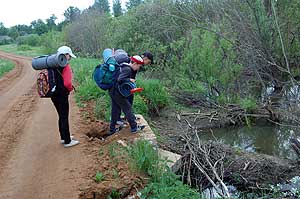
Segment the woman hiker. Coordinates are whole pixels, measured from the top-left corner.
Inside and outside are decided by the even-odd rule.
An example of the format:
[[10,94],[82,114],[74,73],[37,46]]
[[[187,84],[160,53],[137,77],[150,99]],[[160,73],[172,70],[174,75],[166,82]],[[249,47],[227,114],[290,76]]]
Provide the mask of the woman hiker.
[[69,96],[70,92],[74,89],[72,82],[72,71],[71,67],[69,63],[72,57],[76,59],[76,57],[72,52],[71,48],[67,46],[62,46],[58,48],[57,53],[59,54],[63,54],[67,57],[68,62],[66,66],[62,68],[58,68],[58,70],[55,70],[56,74],[55,73],[57,80],[57,91],[56,95],[52,96],[51,99],[55,107],[58,114],[58,124],[60,135],[61,140],[60,140],[63,145],[64,143],[64,147],[71,147],[76,145],[80,142],[76,140],[70,135],[69,122]]

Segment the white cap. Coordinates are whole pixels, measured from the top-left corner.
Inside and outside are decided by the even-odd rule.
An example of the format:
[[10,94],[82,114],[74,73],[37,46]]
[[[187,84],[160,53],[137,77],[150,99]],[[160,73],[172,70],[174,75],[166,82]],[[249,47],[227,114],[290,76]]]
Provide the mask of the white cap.
[[136,55],[131,57],[130,58],[132,62],[134,62],[138,64],[144,64],[144,62],[142,58],[138,55]]
[[72,52],[71,48],[67,46],[62,46],[58,48],[57,53],[62,54],[69,54],[71,57],[76,58],[76,57]]

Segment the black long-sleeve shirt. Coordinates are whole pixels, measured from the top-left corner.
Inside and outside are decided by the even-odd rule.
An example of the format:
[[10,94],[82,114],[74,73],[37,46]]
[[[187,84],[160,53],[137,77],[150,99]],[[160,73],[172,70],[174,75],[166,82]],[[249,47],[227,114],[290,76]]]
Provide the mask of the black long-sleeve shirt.
[[125,63],[123,63],[122,65],[121,63],[120,73],[117,80],[118,84],[121,84],[125,82],[129,82],[131,78],[132,79],[136,79],[135,78],[137,71],[135,71],[131,68],[129,64]]

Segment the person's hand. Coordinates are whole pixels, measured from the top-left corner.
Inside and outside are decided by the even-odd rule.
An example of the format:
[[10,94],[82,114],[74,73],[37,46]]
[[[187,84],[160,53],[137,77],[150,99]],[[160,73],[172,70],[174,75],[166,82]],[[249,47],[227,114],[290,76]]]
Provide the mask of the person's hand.
[[135,83],[135,79],[130,79],[131,82]]

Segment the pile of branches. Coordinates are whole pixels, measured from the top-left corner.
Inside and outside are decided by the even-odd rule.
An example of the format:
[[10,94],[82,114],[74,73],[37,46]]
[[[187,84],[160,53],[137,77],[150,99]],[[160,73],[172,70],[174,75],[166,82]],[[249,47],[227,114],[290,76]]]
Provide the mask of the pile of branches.
[[225,197],[231,197],[226,185],[233,185],[240,190],[252,191],[265,190],[270,190],[270,184],[276,184],[292,178],[300,173],[300,166],[299,162],[291,160],[283,159],[271,156],[253,153],[249,153],[231,148],[230,146],[220,143],[211,141],[207,142],[203,142],[200,138],[196,129],[188,123],[188,129],[185,130],[185,134],[182,136],[186,143],[182,160],[182,164],[178,173],[182,176],[182,180],[188,184],[201,190],[213,186],[220,196]]

